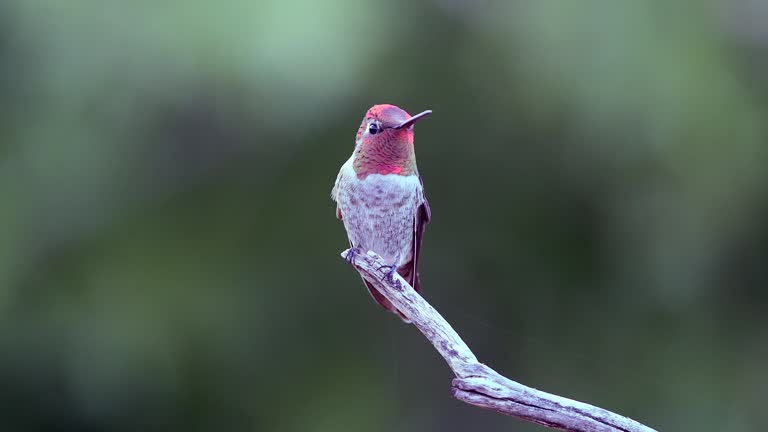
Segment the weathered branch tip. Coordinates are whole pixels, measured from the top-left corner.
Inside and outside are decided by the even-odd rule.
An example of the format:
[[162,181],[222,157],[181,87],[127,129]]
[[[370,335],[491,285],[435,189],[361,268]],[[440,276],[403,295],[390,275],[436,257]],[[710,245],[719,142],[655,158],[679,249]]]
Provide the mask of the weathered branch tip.
[[[575,432],[655,432],[655,430],[631,419],[604,409],[534,389],[506,378],[484,364],[480,363],[466,344],[445,319],[401,277],[396,272],[392,279],[384,277],[386,264],[376,253],[369,251],[364,254],[355,254],[351,262],[355,269],[419,329],[445,360],[456,376],[452,383],[452,393],[455,398],[464,402],[551,428]],[[349,249],[341,253],[342,258],[347,259]]]

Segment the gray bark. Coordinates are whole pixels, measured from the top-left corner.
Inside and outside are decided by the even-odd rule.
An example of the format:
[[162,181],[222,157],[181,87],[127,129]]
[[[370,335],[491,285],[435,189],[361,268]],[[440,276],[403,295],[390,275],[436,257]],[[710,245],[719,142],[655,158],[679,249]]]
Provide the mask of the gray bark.
[[[403,279],[396,272],[391,279],[386,277],[385,263],[376,253],[356,254],[352,263],[364,278],[368,281],[420,330],[445,360],[456,376],[452,383],[452,393],[455,398],[467,403],[556,429],[579,432],[655,432],[655,430],[628,418],[601,408],[534,389],[508,379],[479,361],[459,335],[439,313]],[[342,253],[342,257],[347,258],[348,249]]]

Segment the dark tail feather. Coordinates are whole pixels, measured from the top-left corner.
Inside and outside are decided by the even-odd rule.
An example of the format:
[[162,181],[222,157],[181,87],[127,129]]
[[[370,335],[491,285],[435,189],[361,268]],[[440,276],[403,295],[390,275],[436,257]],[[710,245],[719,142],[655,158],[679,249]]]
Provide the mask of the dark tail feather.
[[363,278],[363,281],[374,300],[380,304],[383,308],[392,312],[399,316],[406,323],[412,322],[404,316],[394,305],[382,295],[378,291],[372,284]]
[[[392,312],[399,316],[405,323],[410,323],[410,320],[408,319],[382,295],[364,278],[363,280],[370,294],[376,302],[378,302],[383,308]],[[415,269],[412,261],[398,268],[398,274],[404,279],[418,292],[420,288],[420,283],[418,273]]]
[[398,273],[413,287],[415,291],[420,292],[420,282],[418,273],[415,268],[413,260],[398,268]]

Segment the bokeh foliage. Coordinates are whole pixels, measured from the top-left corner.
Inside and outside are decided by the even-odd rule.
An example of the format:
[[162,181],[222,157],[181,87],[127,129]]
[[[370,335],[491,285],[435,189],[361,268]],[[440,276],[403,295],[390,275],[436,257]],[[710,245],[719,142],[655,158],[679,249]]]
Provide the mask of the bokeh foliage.
[[328,195],[339,166],[349,156],[360,117],[373,103],[396,103],[413,113],[430,107],[436,113],[417,127],[417,152],[434,216],[425,238],[422,274],[425,296],[453,323],[483,361],[523,383],[616,410],[665,431],[756,431],[768,428],[764,406],[768,389],[768,270],[768,80],[768,5],[752,1],[597,2],[469,0],[393,1],[88,1],[2,0],[0,12],[0,431],[242,431],[537,430],[542,429],[457,403],[449,397],[449,371],[416,332],[374,306],[357,277],[337,255],[347,244]]

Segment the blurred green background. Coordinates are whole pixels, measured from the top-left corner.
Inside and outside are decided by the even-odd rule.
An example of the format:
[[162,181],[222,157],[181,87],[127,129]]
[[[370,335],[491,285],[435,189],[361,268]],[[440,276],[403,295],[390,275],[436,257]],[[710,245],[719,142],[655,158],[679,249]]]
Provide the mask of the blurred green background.
[[373,303],[355,272],[337,255],[348,245],[329,193],[339,167],[352,151],[355,132],[366,109],[376,103],[394,103],[413,113],[430,108],[436,113],[417,127],[416,150],[434,218],[426,233],[421,272],[425,296],[456,327],[481,360],[521,383],[617,411],[664,431],[760,431],[768,429],[768,291],[768,3],[748,0],[642,2],[454,0],[330,1],[171,1],[1,0],[0,5],[0,431],[540,431],[544,429],[457,402],[449,395],[451,372],[419,333]]

